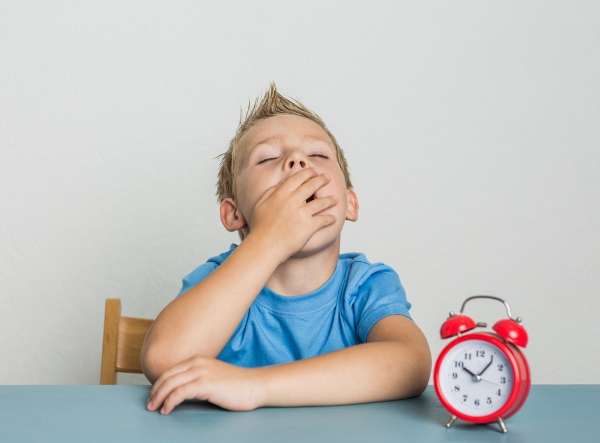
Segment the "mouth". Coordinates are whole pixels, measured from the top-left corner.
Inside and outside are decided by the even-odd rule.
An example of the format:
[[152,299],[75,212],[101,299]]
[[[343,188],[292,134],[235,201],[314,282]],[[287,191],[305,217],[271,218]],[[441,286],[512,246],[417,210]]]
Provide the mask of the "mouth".
[[306,203],[308,203],[315,199],[316,197],[316,193],[312,194],[306,201]]

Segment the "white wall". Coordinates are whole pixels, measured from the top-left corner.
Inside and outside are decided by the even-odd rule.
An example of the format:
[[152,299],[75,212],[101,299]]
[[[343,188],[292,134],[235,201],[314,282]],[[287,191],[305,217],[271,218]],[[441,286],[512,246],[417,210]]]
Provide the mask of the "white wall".
[[[125,315],[153,318],[179,291],[182,277],[208,258],[223,251],[239,237],[221,227],[215,195],[217,155],[224,151],[237,125],[241,109],[275,81],[284,94],[297,98],[323,117],[344,148],[362,206],[359,222],[345,225],[341,251],[363,251],[371,261],[383,261],[397,269],[413,307],[412,314],[428,336],[435,357],[445,343],[439,337],[440,323],[469,295],[488,292],[507,299],[530,333],[529,359],[534,383],[599,383],[599,239],[600,5],[596,2],[507,1],[501,2],[318,2],[151,2],[147,1],[59,2],[4,1],[0,6],[0,356],[0,384],[93,384],[98,382],[105,297],[121,297]],[[505,315],[502,305],[475,301],[466,310],[478,320],[491,322]],[[142,375],[119,376],[120,383],[147,383]]]

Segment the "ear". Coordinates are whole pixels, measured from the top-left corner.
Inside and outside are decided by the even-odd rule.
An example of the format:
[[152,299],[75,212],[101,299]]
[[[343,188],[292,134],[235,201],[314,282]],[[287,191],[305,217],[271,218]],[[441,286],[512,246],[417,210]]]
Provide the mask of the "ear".
[[346,220],[353,221],[358,221],[359,205],[358,198],[356,192],[352,188],[348,188],[346,192],[347,203]]
[[229,232],[237,231],[246,227],[246,221],[245,219],[239,210],[235,201],[231,198],[226,198],[221,201],[220,206],[220,218],[223,225]]

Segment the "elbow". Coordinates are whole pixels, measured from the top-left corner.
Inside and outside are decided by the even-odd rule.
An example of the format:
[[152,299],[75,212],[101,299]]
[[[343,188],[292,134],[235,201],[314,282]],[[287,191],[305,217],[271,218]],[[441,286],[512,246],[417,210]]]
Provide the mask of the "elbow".
[[149,339],[150,331],[148,331],[143,343],[140,355],[140,366],[143,373],[151,384],[154,384],[157,379],[167,370],[175,366],[179,363],[189,358],[194,354],[178,352],[174,351],[173,346],[169,346],[162,338],[159,342],[157,339]]
[[154,384],[163,372],[175,364],[157,343],[156,341],[150,338],[152,327],[147,332],[140,353],[140,366],[143,373],[151,384]]
[[141,355],[140,365],[143,373],[151,384],[153,385],[163,371],[162,370],[163,368],[158,364],[159,360],[147,352]]
[[148,336],[147,334],[141,350],[140,357],[140,365],[142,372],[146,377],[152,385],[160,375],[160,371],[158,367],[155,348],[150,348],[148,341]]
[[142,372],[151,384],[154,384],[156,380],[160,377],[162,373],[194,355],[201,355],[203,354],[175,353],[172,346],[168,346],[162,345],[156,342],[149,341],[146,336],[140,354],[140,365]]
[[166,371],[181,363],[185,360],[191,357],[186,357],[182,358],[174,355],[172,353],[160,350],[151,347],[141,355],[140,365],[143,373],[152,385],[154,384],[159,377]]
[[418,388],[415,396],[421,395],[426,389],[428,385],[431,375],[432,369],[432,355],[428,344],[426,340],[424,345],[420,351],[419,356],[420,364],[417,373],[416,378],[417,382],[416,384]]
[[413,397],[417,397],[423,394],[426,389],[428,385],[429,375],[429,373],[420,372],[415,379],[415,389],[411,395],[409,396]]
[[430,379],[432,368],[432,357],[429,345],[425,339],[419,345],[414,348],[413,353],[415,365],[413,366],[412,385],[413,389],[410,390],[407,397],[417,397],[423,394],[427,387]]

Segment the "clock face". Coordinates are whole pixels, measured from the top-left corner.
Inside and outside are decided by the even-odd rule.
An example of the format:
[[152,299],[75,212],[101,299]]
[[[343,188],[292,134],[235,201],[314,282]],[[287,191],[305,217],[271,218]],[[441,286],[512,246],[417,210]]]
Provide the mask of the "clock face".
[[452,347],[446,355],[440,367],[439,378],[439,386],[447,401],[455,408],[465,414],[473,416],[486,416],[501,408],[507,400],[513,388],[514,376],[511,366],[506,356],[502,351],[492,344],[482,340],[473,339],[463,341]]

